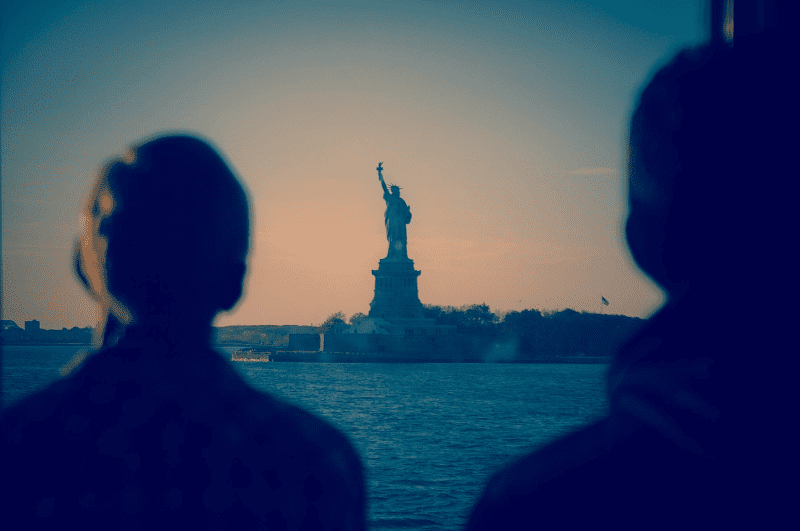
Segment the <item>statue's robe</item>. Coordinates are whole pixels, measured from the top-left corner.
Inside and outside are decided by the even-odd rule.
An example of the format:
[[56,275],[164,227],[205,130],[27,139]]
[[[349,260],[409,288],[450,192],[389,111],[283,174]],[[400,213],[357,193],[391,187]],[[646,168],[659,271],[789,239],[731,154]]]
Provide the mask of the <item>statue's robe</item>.
[[387,192],[383,194],[386,202],[385,223],[387,235],[387,239],[389,243],[389,252],[387,257],[403,258],[407,258],[407,236],[406,225],[411,221],[411,216],[410,209],[404,200],[400,197]]

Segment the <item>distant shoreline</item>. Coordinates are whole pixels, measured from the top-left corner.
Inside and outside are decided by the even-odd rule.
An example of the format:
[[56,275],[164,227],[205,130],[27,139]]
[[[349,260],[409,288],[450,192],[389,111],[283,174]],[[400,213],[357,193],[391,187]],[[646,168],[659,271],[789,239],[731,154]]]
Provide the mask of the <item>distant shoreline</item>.
[[91,342],[86,343],[82,342],[75,343],[73,342],[13,342],[3,341],[1,346],[40,346],[44,347],[55,346],[92,346]]
[[231,361],[244,362],[266,362],[289,363],[293,362],[320,363],[485,363],[560,364],[608,364],[612,361],[612,357],[575,356],[526,358],[522,357],[507,358],[468,356],[443,355],[434,351],[426,353],[422,352],[387,352],[383,353],[363,352],[286,351],[277,349],[257,351],[242,349],[231,354]]

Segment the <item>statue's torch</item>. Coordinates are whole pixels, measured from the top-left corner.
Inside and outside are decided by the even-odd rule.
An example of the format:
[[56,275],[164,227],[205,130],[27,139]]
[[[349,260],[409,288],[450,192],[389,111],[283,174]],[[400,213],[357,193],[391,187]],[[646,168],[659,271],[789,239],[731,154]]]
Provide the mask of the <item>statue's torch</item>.
[[376,168],[378,172],[378,177],[382,187],[385,194],[388,194],[389,192],[384,181],[382,174],[382,162],[379,162],[378,167]]

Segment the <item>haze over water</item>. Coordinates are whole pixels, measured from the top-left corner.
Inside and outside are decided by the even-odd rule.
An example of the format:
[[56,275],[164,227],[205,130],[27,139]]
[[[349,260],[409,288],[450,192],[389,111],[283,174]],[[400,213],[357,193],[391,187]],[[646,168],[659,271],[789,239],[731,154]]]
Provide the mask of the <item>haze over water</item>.
[[72,278],[69,252],[79,228],[78,207],[93,174],[108,157],[121,155],[131,143],[165,131],[194,131],[209,139],[221,150],[250,191],[254,209],[252,249],[246,296],[234,311],[217,319],[217,324],[318,324],[335,311],[367,313],[374,285],[370,271],[386,253],[381,192],[374,167],[383,160],[386,180],[400,185],[414,217],[409,227],[409,255],[422,272],[419,282],[422,303],[455,306],[486,302],[493,310],[558,309],[601,311],[601,294],[611,302],[607,312],[646,317],[662,302],[662,295],[632,264],[620,229],[626,214],[624,167],[626,125],[637,91],[652,70],[680,47],[703,40],[703,2],[683,1],[646,5],[634,1],[559,2],[512,5],[495,2],[203,2],[64,2],[11,0],[2,7],[2,181],[3,319],[39,319],[45,329],[95,324],[94,307]]

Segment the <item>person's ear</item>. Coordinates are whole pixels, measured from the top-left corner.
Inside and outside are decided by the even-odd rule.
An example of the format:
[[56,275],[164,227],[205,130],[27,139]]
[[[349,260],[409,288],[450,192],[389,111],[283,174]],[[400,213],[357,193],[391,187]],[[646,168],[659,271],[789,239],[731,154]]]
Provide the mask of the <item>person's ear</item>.
[[219,284],[219,296],[220,294],[219,306],[220,310],[227,311],[233,308],[243,294],[243,288],[246,269],[245,263],[241,262],[235,262],[226,267],[222,274]]

